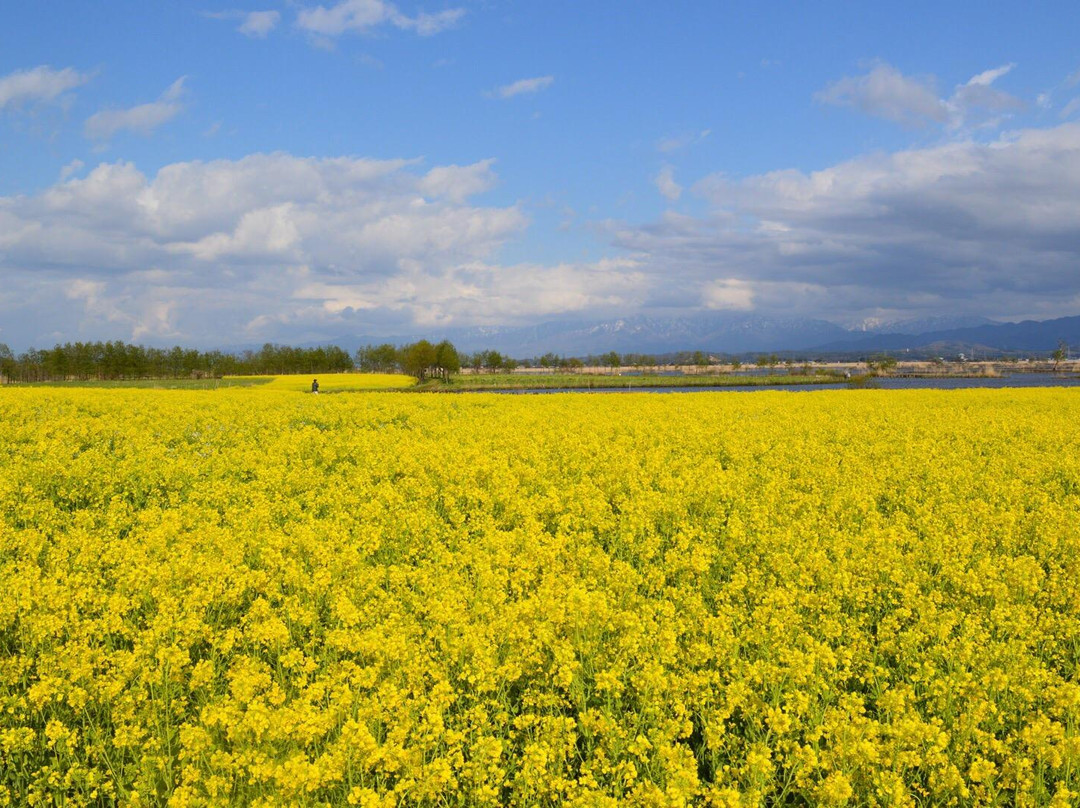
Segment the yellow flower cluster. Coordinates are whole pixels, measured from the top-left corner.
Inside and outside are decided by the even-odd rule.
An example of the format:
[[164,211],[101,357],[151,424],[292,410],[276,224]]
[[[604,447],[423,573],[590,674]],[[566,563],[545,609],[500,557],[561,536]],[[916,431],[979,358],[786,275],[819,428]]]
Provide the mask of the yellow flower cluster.
[[1080,804],[1080,401],[1073,391],[870,391],[521,396],[308,396],[258,386],[209,392],[17,389],[0,392],[0,805],[53,805],[659,806],[1064,806]]

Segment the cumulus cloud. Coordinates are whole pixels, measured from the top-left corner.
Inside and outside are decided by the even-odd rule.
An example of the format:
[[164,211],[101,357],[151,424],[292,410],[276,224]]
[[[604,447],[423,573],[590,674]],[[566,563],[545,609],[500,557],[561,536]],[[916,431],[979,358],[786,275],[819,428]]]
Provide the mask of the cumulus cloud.
[[18,70],[0,77],[0,110],[9,107],[15,108],[23,105],[56,101],[64,93],[88,82],[91,78],[90,74],[82,73],[71,68],[55,70],[45,64],[28,70]]
[[686,288],[698,288],[699,306],[785,310],[831,317],[883,308],[914,313],[941,313],[961,310],[1001,317],[1074,314],[1080,299],[1080,222],[1074,214],[1080,204],[1080,124],[1066,124],[1053,129],[1017,131],[988,144],[969,141],[856,159],[817,172],[779,171],[734,180],[718,174],[705,178],[693,188],[709,205],[709,214],[698,217],[670,214],[648,225],[612,227],[613,241],[636,256],[644,273],[666,273]]
[[179,77],[156,101],[125,109],[112,109],[102,110],[94,114],[87,119],[84,126],[84,132],[87,138],[103,141],[108,140],[118,132],[126,130],[148,135],[160,126],[176,117],[183,109],[184,83],[187,77]]
[[[472,319],[527,288],[540,306],[556,292],[542,288],[544,283],[575,287],[559,275],[524,268],[503,270],[489,260],[506,239],[521,232],[528,222],[519,207],[476,206],[467,199],[493,186],[496,180],[490,159],[466,166],[436,166],[423,170],[417,161],[346,158],[302,158],[280,153],[209,162],[175,163],[149,176],[129,162],[103,163],[80,178],[67,179],[34,196],[0,197],[0,271],[11,288],[19,288],[18,305],[43,308],[41,323],[52,323],[54,303],[69,323],[89,323],[129,338],[180,335],[195,342],[211,333],[220,342],[248,340],[245,323],[257,323],[252,328],[347,327],[364,312],[391,319],[400,328],[435,317]],[[581,282],[575,300],[591,301],[611,292],[602,284]],[[27,321],[24,327],[40,334],[39,326]],[[16,315],[0,306],[5,321]],[[527,295],[518,305],[532,306]]]
[[674,178],[674,169],[669,165],[665,165],[655,177],[654,182],[660,194],[670,201],[677,201],[681,196],[683,189]]
[[502,99],[508,99],[519,95],[539,92],[549,87],[554,82],[554,76],[548,75],[539,77],[521,79],[506,85],[501,86],[490,92],[489,96]]
[[217,345],[266,340],[305,341],[345,334],[407,334],[440,326],[530,322],[573,311],[583,316],[702,309],[855,319],[967,313],[1006,318],[1064,316],[1080,307],[1080,123],[1013,132],[986,143],[968,140],[845,161],[815,172],[784,170],[735,179],[716,173],[690,186],[701,214],[670,212],[647,224],[597,224],[616,252],[605,260],[507,264],[500,261],[500,247],[523,234],[528,222],[520,207],[477,203],[476,199],[499,180],[490,159],[469,165],[425,166],[417,160],[319,159],[280,154],[167,165],[149,176],[130,163],[114,162],[78,171],[39,194],[0,198],[0,315],[9,344],[82,337],[141,338]]
[[322,310],[335,315],[391,307],[411,310],[412,323],[419,327],[447,326],[464,323],[493,325],[569,313],[602,310],[623,311],[641,306],[649,280],[631,257],[588,262],[548,265],[529,263],[506,265],[478,261],[451,265],[434,274],[415,263],[407,262],[399,273],[372,283],[363,284],[319,281],[299,287],[296,298],[317,301]]
[[329,7],[324,6],[306,7],[299,11],[296,23],[299,28],[321,37],[335,37],[349,32],[368,33],[384,25],[390,25],[399,29],[413,31],[421,36],[430,36],[455,26],[465,14],[464,8],[452,8],[433,13],[422,11],[413,16],[401,12],[396,5],[385,0],[345,0]]
[[820,103],[853,107],[869,115],[912,127],[921,127],[931,124],[944,124],[953,129],[971,125],[1000,124],[1002,114],[1023,108],[1023,101],[992,86],[995,81],[1008,73],[1016,66],[1012,63],[983,71],[955,88],[951,96],[944,98],[939,95],[934,76],[906,76],[890,64],[878,63],[865,75],[841,78],[814,95]]
[[469,197],[489,190],[495,186],[497,178],[492,168],[495,161],[489,158],[467,166],[450,165],[432,168],[420,181],[419,188],[426,196],[447,199],[460,203]]

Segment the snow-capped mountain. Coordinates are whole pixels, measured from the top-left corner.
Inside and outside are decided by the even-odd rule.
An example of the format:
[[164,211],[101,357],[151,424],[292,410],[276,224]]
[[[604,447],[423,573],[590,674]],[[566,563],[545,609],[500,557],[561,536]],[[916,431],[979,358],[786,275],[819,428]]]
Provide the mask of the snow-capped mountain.
[[902,334],[914,335],[933,332],[1000,324],[995,321],[984,317],[965,315],[955,316],[940,316],[900,319],[866,318],[854,324],[850,330],[860,332]]

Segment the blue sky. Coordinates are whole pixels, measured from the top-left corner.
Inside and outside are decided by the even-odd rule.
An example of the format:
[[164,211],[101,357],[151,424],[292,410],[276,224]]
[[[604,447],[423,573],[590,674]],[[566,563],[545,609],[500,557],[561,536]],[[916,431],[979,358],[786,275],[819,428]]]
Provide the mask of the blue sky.
[[963,313],[1006,319],[1080,314],[1080,55],[1075,4],[958,4],[554,2],[330,0],[323,3],[22,3],[0,11],[0,340],[14,347],[99,338],[207,345],[420,332],[454,326],[716,310],[831,319],[843,323]]

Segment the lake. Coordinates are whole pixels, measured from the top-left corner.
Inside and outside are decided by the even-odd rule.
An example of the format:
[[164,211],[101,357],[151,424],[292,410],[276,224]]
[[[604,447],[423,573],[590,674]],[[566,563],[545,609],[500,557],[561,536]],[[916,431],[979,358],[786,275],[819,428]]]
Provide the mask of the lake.
[[743,385],[720,387],[623,387],[498,390],[493,392],[513,394],[592,393],[620,393],[643,392],[653,393],[724,392],[752,392],[766,390],[778,390],[795,392],[804,391],[847,389],[946,389],[1058,387],[1080,387],[1080,376],[1048,373],[1023,373],[996,377],[877,377],[861,387],[845,381],[834,383],[775,385]]

